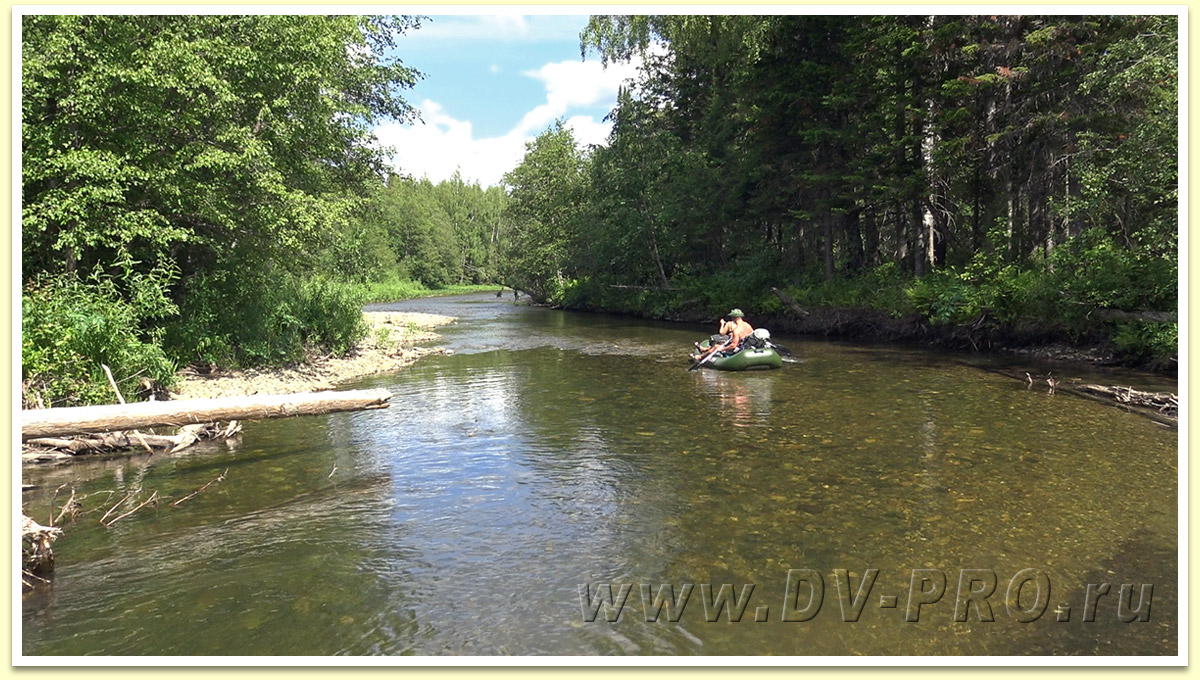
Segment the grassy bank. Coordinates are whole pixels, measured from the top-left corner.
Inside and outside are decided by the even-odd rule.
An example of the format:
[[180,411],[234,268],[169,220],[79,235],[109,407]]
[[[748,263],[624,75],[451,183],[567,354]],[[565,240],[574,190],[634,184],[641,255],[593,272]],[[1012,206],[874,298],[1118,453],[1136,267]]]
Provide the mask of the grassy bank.
[[407,279],[391,278],[383,281],[369,282],[361,285],[362,295],[364,302],[370,303],[394,302],[403,300],[430,297],[436,297],[486,291],[493,292],[503,287],[497,284],[479,284],[449,285],[438,288],[430,288],[418,282]]

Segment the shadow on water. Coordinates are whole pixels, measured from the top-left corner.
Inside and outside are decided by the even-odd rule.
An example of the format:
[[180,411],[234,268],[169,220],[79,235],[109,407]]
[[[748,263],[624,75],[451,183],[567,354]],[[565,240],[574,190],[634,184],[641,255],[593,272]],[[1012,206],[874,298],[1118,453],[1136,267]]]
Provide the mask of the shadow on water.
[[[768,373],[687,372],[686,349],[707,330],[514,306],[484,296],[405,302],[395,308],[458,315],[439,343],[455,351],[353,386],[389,388],[395,396],[386,410],[250,424],[239,448],[141,465],[133,459],[93,473],[79,491],[95,493],[129,479],[169,497],[180,497],[229,467],[227,482],[180,507],[136,515],[110,529],[82,519],[59,541],[59,572],[52,587],[24,603],[23,650],[30,654],[1124,654],[1174,654],[1177,650],[1177,433],[1100,404],[1027,390],[1009,379],[931,354],[784,338],[802,361]],[[1120,622],[1117,592],[1122,584],[1154,584],[1150,621]],[[1046,576],[1045,612],[1034,622],[1016,620],[1038,601],[1032,585],[1009,607],[1009,585],[1028,568]],[[1097,601],[1095,621],[1083,621],[1087,583],[1111,582],[1114,594]],[[798,582],[796,568],[819,572],[820,608],[800,622],[812,581]],[[993,592],[957,622],[955,600],[993,581]],[[627,587],[623,609],[612,623],[596,596]],[[926,590],[918,621],[905,622],[911,601]],[[658,594],[677,597],[677,608],[653,606]],[[717,608],[720,592],[734,599]]]

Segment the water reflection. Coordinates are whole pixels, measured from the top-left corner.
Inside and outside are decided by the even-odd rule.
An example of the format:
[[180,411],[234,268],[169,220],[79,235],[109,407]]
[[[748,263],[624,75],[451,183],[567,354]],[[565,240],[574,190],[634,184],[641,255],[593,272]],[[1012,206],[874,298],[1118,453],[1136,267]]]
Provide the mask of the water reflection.
[[773,404],[772,389],[781,376],[775,372],[758,372],[732,373],[713,371],[698,371],[702,386],[705,404],[733,427],[751,427],[765,425],[770,419]]

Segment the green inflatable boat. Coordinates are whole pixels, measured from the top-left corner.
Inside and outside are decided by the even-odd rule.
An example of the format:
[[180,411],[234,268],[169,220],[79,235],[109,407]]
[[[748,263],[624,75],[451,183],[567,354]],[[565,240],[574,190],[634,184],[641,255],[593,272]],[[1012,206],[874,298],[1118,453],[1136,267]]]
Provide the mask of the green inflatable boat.
[[[701,366],[719,370],[734,371],[765,369],[777,369],[782,367],[782,355],[772,347],[749,347],[744,344],[742,348],[731,354],[720,352],[705,361]],[[706,340],[699,344],[702,350],[707,350],[711,345],[711,340]],[[694,363],[697,355],[693,354]]]

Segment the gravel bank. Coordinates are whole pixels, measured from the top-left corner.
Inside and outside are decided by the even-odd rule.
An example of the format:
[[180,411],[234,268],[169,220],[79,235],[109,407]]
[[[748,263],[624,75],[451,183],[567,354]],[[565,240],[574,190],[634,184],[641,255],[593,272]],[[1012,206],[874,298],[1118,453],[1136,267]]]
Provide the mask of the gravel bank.
[[395,370],[410,365],[422,356],[444,353],[442,348],[419,346],[438,338],[435,328],[454,322],[454,317],[417,313],[383,312],[363,312],[369,330],[366,337],[345,357],[316,356],[303,363],[277,368],[232,371],[218,370],[204,375],[189,369],[180,372],[171,394],[172,399],[206,398],[260,394],[280,394],[334,389],[340,382],[377,373]]

